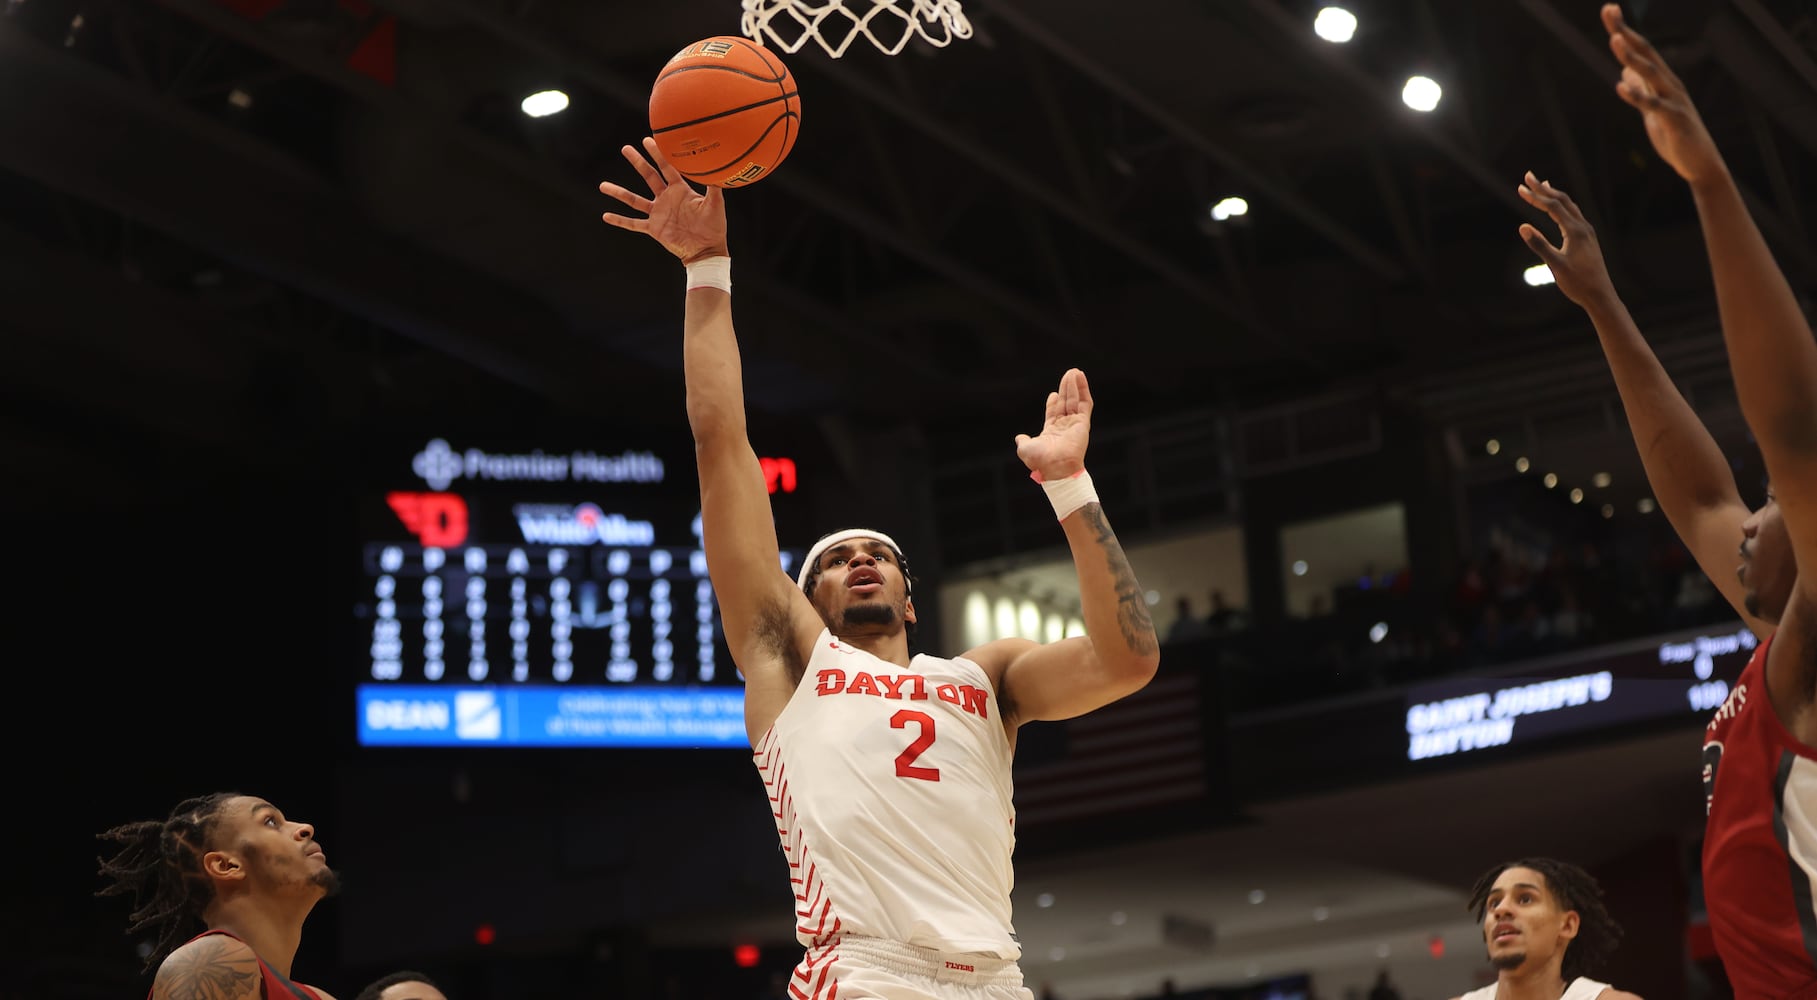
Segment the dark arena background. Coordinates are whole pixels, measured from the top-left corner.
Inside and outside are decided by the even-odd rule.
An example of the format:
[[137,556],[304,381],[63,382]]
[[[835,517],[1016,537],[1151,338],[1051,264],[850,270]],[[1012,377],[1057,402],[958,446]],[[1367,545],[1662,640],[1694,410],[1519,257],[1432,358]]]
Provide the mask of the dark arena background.
[[[1570,859],[1598,877],[1628,935],[1603,978],[1652,1000],[1732,997],[1701,903],[1702,732],[1757,644],[1660,512],[1596,334],[1516,233],[1557,228],[1515,193],[1527,170],[1569,192],[1596,229],[1613,281],[1672,378],[1718,442],[1748,505],[1763,503],[1767,474],[1736,397],[1694,203],[1624,102],[1596,4],[1577,0],[1172,0],[1110,6],[1073,0],[968,0],[969,38],[782,52],[800,87],[801,134],[785,164],[727,198],[751,439],[767,480],[786,573],[822,532],[859,523],[892,533],[916,572],[917,650],[947,655],[1005,634],[1047,640],[1083,630],[1066,540],[1014,450],[1066,368],[1083,369],[1096,399],[1089,467],[1163,641],[1160,675],[1138,695],[1075,720],[1025,726],[1016,752],[1016,921],[1028,985],[1041,1000],[1368,998],[1384,975],[1403,1000],[1443,1000],[1494,981],[1467,890],[1486,866],[1530,854]],[[97,898],[97,832],[215,789],[262,795],[314,826],[345,887],[309,917],[294,973],[343,999],[395,968],[430,971],[452,999],[774,1000],[800,954],[785,863],[741,721],[742,691],[705,569],[681,364],[682,271],[658,245],[602,224],[601,180],[638,185],[618,149],[646,135],[649,85],[670,55],[702,36],[740,34],[740,0],[2,0],[0,18],[0,439],[4,443],[7,883],[0,909],[0,1000],[138,997],[151,985],[122,899]],[[1637,0],[1624,8],[1684,79],[1796,293],[1817,282],[1817,18],[1796,0]],[[1340,4],[1356,19],[1348,42],[1320,37]]]

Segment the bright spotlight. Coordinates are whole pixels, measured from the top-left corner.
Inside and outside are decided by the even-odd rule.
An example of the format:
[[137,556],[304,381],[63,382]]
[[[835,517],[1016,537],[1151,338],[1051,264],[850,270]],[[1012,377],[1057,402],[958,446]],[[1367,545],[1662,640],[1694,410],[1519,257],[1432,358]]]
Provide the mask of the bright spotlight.
[[1384,622],[1376,622],[1369,630],[1368,634],[1371,642],[1377,644],[1381,643],[1386,637],[1389,631],[1388,625]]
[[520,108],[527,116],[539,118],[559,113],[569,106],[569,96],[558,90],[547,90],[532,94],[523,99]]
[[1534,264],[1524,269],[1523,276],[1525,283],[1532,287],[1540,287],[1555,284],[1555,277],[1546,264]]
[[1329,6],[1320,10],[1315,17],[1314,26],[1315,33],[1321,38],[1329,42],[1340,44],[1350,41],[1354,36],[1358,22],[1354,14],[1344,8],[1333,6]]
[[1416,75],[1409,78],[1403,87],[1402,96],[1403,102],[1411,109],[1422,112],[1430,112],[1438,106],[1442,95],[1442,90],[1437,82],[1425,76]]
[[1224,221],[1237,216],[1246,215],[1249,207],[1247,201],[1240,197],[1225,197],[1210,208],[1210,216],[1215,221]]

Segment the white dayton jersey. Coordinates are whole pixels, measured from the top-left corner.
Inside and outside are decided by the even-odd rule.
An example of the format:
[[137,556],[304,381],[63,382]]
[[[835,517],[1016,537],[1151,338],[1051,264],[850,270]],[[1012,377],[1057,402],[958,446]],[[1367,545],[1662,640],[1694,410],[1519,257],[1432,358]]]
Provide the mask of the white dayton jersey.
[[879,938],[943,952],[981,953],[1014,960],[1021,954],[1011,923],[1013,828],[1012,752],[990,681],[979,664],[918,654],[905,669],[838,640],[822,629],[800,684],[753,754],[772,803],[797,902],[797,938],[809,948],[842,935]]
[[[1568,985],[1560,1000],[1594,1000],[1611,987],[1607,984],[1595,981],[1585,977],[1578,977]],[[1499,984],[1491,984],[1462,995],[1458,1000],[1495,1000]]]

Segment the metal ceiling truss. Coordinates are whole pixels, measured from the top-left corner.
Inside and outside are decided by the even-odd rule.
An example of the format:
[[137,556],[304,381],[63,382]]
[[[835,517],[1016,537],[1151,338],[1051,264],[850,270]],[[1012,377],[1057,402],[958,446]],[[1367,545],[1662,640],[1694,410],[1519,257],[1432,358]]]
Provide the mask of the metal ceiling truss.
[[1298,194],[1278,183],[1269,171],[1253,163],[1175,115],[1110,68],[1088,56],[1050,30],[1041,19],[1004,0],[983,0],[981,6],[1130,108],[1267,200],[1277,205],[1377,276],[1389,281],[1400,281],[1406,273],[1402,264]]
[[[578,212],[592,215],[603,209],[592,182],[570,177],[545,158],[522,151],[346,67],[341,54],[345,42],[329,34],[314,45],[294,42],[209,0],[161,0],[165,6],[226,39],[260,53],[278,63],[327,84],[393,118],[431,124],[466,151],[503,168],[526,183],[571,202]],[[754,268],[741,283],[745,289],[788,310],[809,327],[821,329],[859,347],[878,360],[901,365],[903,375],[935,380],[949,378],[888,338],[852,336],[867,328],[843,311],[809,299],[767,280]],[[890,224],[865,213],[845,210],[837,199],[820,198],[820,204],[852,226],[874,230],[890,230]],[[798,356],[809,356],[815,347],[805,342],[794,324],[781,324],[769,335],[789,342],[788,349]],[[547,386],[548,378],[521,373],[515,380]],[[561,391],[550,398],[580,403],[583,397]]]
[[[869,236],[1021,322],[1040,339],[1059,338],[1077,347],[1094,349],[1098,365],[1140,379],[1148,372],[1143,344],[1121,346],[1107,353],[1077,306],[1076,283],[1068,280],[1055,245],[1039,248],[1053,282],[1043,295],[1046,302],[1062,304],[1061,310],[1037,301],[989,276],[989,271],[947,251],[928,227],[936,212],[959,212],[970,206],[953,200],[965,193],[945,192],[939,200],[916,199],[883,149],[874,123],[857,115],[871,145],[873,170],[898,218],[886,220],[838,193],[843,186],[816,180],[798,172],[780,172],[765,182],[791,191],[806,204]],[[896,61],[888,61],[889,83],[834,61],[823,61],[814,68],[852,95],[884,111],[1005,184],[1019,200],[1032,202],[1068,221],[1242,327],[1242,309],[1169,255],[1080,205],[1092,202],[1052,187],[1047,180],[1015,164],[987,146],[965,136],[917,103]],[[531,54],[557,65],[628,108],[642,112],[647,102],[647,89],[602,66],[600,59],[482,0],[447,0],[449,10]],[[968,313],[959,319],[975,328],[979,319]],[[996,348],[1010,349],[999,337]]]
[[[1817,67],[1790,41],[1791,34],[1754,0],[1735,0],[1735,6],[1747,15],[1748,25],[1720,4],[1710,17],[1705,32],[1713,56],[1759,105],[1807,149],[1817,154]],[[1520,0],[1520,8],[1562,43],[1578,64],[1611,87],[1617,74],[1611,55],[1594,45],[1547,0]],[[1735,181],[1756,222],[1779,256],[1809,280],[1817,280],[1817,261],[1801,238],[1802,226],[1782,218],[1740,178]],[[1760,149],[1771,175],[1786,170],[1776,145],[1768,141]],[[1793,204],[1788,187],[1783,203]],[[1796,85],[1801,78],[1808,86]]]
[[1273,0],[1244,0],[1244,7],[1275,36],[1282,47],[1299,54],[1306,62],[1320,67],[1342,84],[1344,90],[1367,96],[1366,104],[1385,126],[1405,131],[1436,151],[1496,201],[1522,212],[1532,211],[1514,194],[1513,185],[1478,153],[1462,146],[1441,129],[1422,127],[1407,118],[1399,94],[1352,61],[1339,48],[1316,38],[1294,14]]
[[[899,218],[885,218],[840,193],[841,185],[796,171],[778,172],[764,183],[789,191],[806,205],[923,266],[1039,332],[1069,331],[1077,339],[1085,336],[1076,317],[1060,315],[942,250],[920,232],[921,223],[906,197],[895,198]],[[444,0],[441,8],[578,80],[641,117],[647,110],[648,84],[631,80],[605,66],[601,58],[533,26],[516,14],[477,0]],[[835,332],[841,343],[849,343],[853,332],[868,328],[854,317]],[[895,360],[906,360],[915,352],[905,352]],[[901,188],[899,178],[885,183]]]
[[[0,21],[0,130],[14,140],[0,145],[0,166],[172,235],[220,257],[236,259],[306,293],[388,322],[397,332],[550,398],[575,404],[591,397],[571,375],[535,366],[516,348],[546,339],[548,309],[429,258],[399,241],[378,237],[350,216],[348,206],[307,169],[264,143],[158,95],[146,93],[135,83]],[[120,164],[120,149],[133,149],[129,169]],[[32,95],[58,93],[54,107]]]

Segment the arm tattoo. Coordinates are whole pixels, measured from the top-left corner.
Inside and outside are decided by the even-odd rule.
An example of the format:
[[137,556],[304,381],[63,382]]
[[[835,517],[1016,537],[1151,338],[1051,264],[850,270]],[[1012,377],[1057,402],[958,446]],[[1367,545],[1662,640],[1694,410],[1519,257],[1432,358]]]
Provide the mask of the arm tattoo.
[[1142,655],[1153,654],[1159,646],[1143,593],[1121,547],[1107,521],[1099,504],[1091,503],[1080,510],[1105,553],[1118,597],[1118,620],[1123,639],[1130,651]]
[[198,954],[181,956],[165,965],[158,975],[154,993],[155,1000],[224,1000],[255,995],[258,991],[259,973],[256,959],[242,958],[224,954],[222,949],[210,949]]

